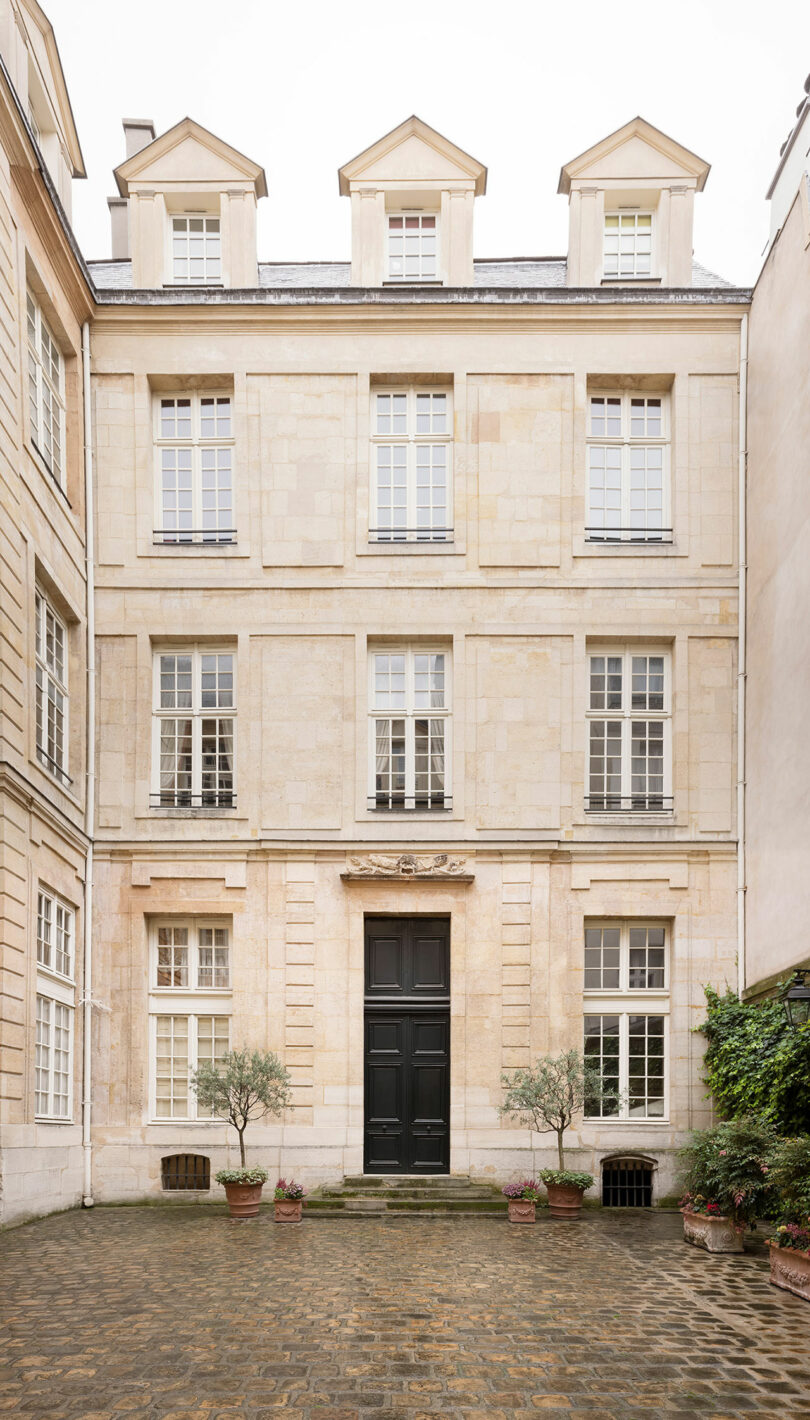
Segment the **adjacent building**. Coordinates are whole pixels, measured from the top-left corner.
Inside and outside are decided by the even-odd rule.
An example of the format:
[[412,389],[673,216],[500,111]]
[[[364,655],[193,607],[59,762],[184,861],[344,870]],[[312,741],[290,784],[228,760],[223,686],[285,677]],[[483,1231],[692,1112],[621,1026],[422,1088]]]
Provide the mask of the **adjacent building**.
[[[566,257],[476,260],[473,217],[488,180],[483,164],[414,116],[340,168],[339,190],[353,209],[350,262],[260,263],[255,213],[268,188],[262,166],[188,118],[159,137],[148,120],[125,120],[126,156],[115,175],[112,260],[83,264],[8,60],[2,81],[17,145],[5,169],[17,251],[6,296],[7,404],[3,470],[27,555],[13,564],[3,727],[10,797],[4,854],[10,1036],[17,1048],[3,1158],[5,1219],[86,1199],[134,1199],[206,1180],[235,1153],[226,1126],[200,1111],[188,1078],[196,1063],[244,1042],[277,1050],[294,1079],[294,1110],[253,1130],[253,1157],[311,1183],[358,1173],[448,1173],[499,1179],[553,1161],[553,1149],[499,1119],[503,1074],[548,1051],[582,1047],[614,1088],[614,1102],[590,1107],[570,1138],[570,1165],[591,1169],[632,1157],[656,1199],[673,1191],[677,1145],[710,1115],[699,1068],[703,984],[738,986],[738,656],[741,373],[749,296],[692,261],[692,206],[710,171],[703,160],[638,117],[561,168],[571,227]],[[86,826],[84,474],[94,482],[95,812]],[[92,983],[64,965],[64,922],[80,942],[89,827],[93,838]],[[53,369],[64,369],[65,484],[41,463]],[[70,760],[38,761],[34,693],[47,723],[70,691]],[[93,464],[84,458],[80,326],[89,320]],[[62,1025],[37,1000],[70,1013],[67,1110],[53,1092]],[[9,1185],[16,1139],[29,1172],[41,1146],[44,1194]],[[7,0],[4,58],[32,15],[44,23],[33,0]],[[91,997],[94,1047],[83,1073],[77,1008]],[[79,1164],[81,1084],[93,1174],[83,1186]],[[55,272],[37,244],[46,221],[60,258]]]

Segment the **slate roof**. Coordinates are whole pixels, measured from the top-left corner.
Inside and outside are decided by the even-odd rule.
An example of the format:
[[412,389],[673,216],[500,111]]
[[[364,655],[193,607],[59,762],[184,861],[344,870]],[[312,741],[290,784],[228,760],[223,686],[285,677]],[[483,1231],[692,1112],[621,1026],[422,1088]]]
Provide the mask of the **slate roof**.
[[[566,259],[562,257],[478,260],[474,262],[475,289],[493,290],[506,289],[526,291],[566,288]],[[312,262],[298,263],[270,262],[259,264],[259,289],[268,291],[303,290],[313,293],[350,288],[350,262]],[[98,292],[132,290],[131,261],[90,261],[88,265]],[[693,263],[692,290],[737,290],[733,285],[697,263]],[[447,288],[433,287],[387,287],[384,294],[396,290],[398,300],[411,295],[423,301],[430,293]],[[662,287],[627,287],[648,299],[652,293],[661,293]],[[170,288],[174,296],[182,294],[182,288]],[[216,288],[207,293],[210,298],[220,290]],[[596,288],[603,291],[613,291],[616,287]]]

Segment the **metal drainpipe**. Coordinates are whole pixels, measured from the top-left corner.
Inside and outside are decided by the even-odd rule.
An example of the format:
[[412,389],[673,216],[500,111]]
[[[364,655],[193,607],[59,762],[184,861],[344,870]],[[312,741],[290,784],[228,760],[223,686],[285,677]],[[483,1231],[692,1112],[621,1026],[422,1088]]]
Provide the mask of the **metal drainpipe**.
[[92,1166],[92,945],[93,884],[94,862],[93,845],[95,801],[95,753],[96,745],[94,591],[94,530],[90,363],[90,323],[85,321],[82,327],[82,367],[84,410],[84,442],[86,566],[86,653],[87,665],[85,830],[88,840],[85,868],[84,912],[82,1132],[83,1166],[83,1207],[94,1205]]
[[746,621],[747,599],[747,390],[748,368],[748,315],[744,314],[741,321],[740,336],[739,453],[738,488],[738,638],[737,715],[737,957],[737,989],[740,997],[746,985],[746,781],[746,687],[747,665]]

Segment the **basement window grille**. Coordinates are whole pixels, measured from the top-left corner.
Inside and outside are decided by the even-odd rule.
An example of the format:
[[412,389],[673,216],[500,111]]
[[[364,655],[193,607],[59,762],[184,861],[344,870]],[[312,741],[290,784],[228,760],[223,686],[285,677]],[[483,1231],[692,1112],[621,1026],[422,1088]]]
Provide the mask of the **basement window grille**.
[[163,1190],[210,1190],[210,1161],[207,1157],[194,1154],[180,1154],[164,1157],[161,1162]]
[[647,1208],[652,1207],[653,1164],[640,1158],[615,1158],[605,1161],[602,1166],[602,1203],[604,1207],[619,1208]]

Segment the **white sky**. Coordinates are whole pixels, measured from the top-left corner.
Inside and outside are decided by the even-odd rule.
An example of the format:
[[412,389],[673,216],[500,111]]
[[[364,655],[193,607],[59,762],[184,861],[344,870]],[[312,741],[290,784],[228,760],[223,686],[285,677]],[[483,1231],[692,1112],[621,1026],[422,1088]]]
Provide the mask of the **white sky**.
[[622,0],[430,0],[404,5],[375,0],[296,0],[44,0],[60,49],[90,180],[74,184],[74,224],[81,246],[91,259],[111,255],[106,197],[115,191],[111,170],[124,156],[121,116],[153,118],[158,135],[188,114],[266,168],[270,196],[259,205],[259,259],[349,259],[349,200],[338,197],[337,168],[414,112],[489,168],[488,194],[476,202],[475,256],[562,255],[567,247],[567,201],[556,194],[560,166],[638,113],[713,164],[706,191],[696,199],[695,256],[701,262],[733,282],[754,282],[768,231],[767,189],[810,69],[810,0],[671,0],[667,5]]

